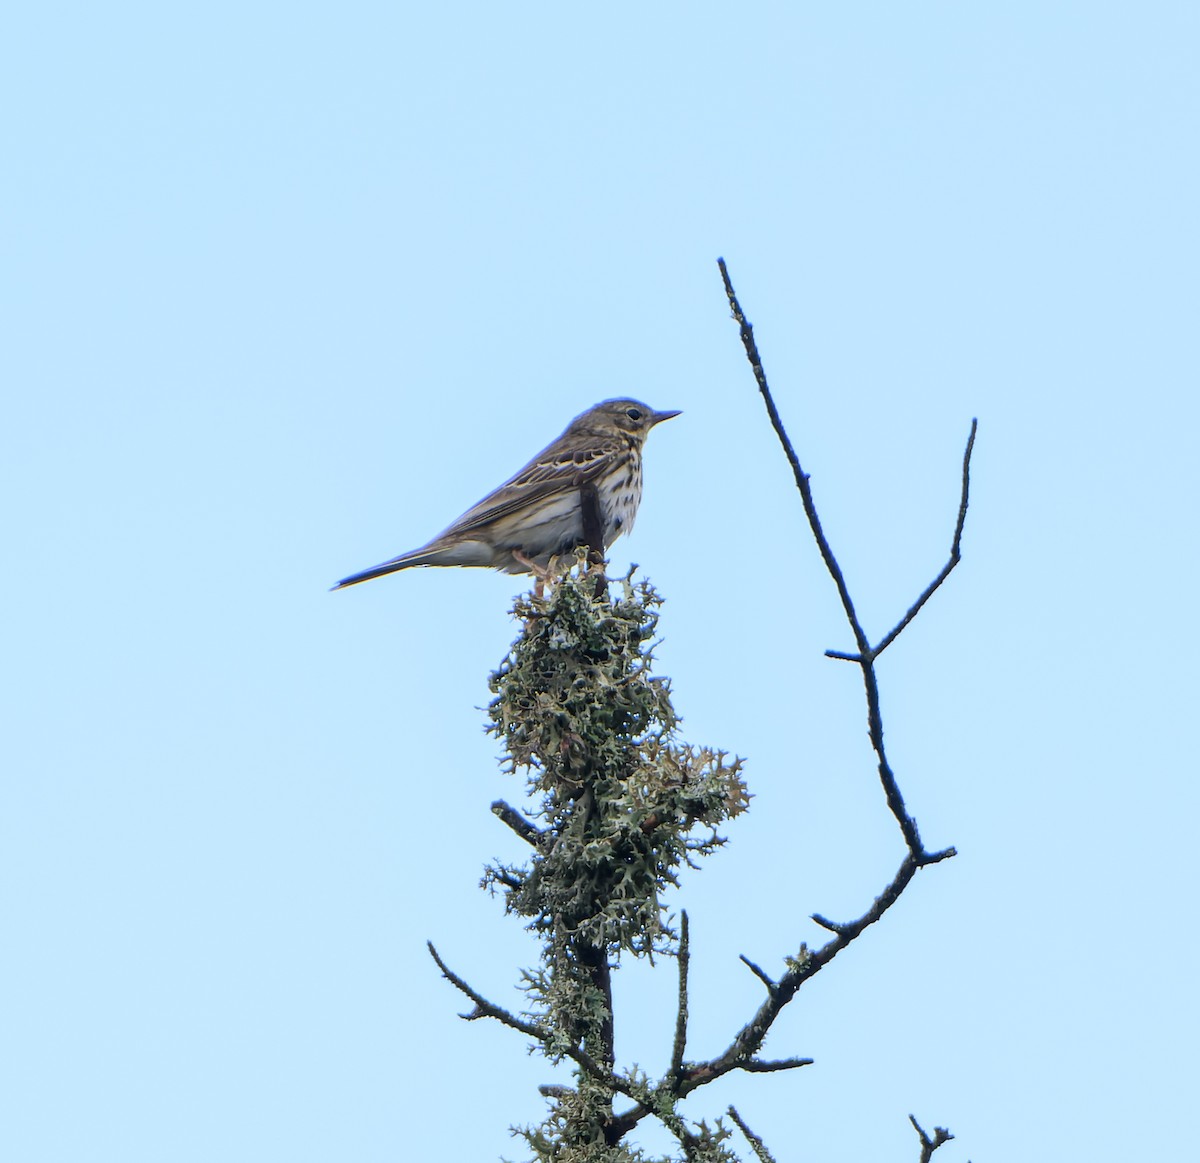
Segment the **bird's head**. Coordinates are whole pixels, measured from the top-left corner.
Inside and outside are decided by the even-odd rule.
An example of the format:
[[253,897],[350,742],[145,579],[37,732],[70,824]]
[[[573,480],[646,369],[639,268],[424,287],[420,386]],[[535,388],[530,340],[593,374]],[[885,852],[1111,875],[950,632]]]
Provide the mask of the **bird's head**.
[[657,411],[639,401],[626,398],[605,400],[572,421],[569,431],[611,436],[616,435],[631,436],[640,442],[644,440],[650,429],[657,424],[680,414],[677,410]]

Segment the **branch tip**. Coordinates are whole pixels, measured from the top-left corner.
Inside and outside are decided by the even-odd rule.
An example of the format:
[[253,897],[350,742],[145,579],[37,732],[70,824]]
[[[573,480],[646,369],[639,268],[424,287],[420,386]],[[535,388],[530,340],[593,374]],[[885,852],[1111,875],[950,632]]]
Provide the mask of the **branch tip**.
[[679,977],[676,1026],[670,1067],[668,1073],[669,1084],[673,1089],[677,1089],[682,1078],[684,1056],[686,1049],[689,1013],[688,980],[690,961],[690,939],[688,914],[684,909],[681,914],[679,947],[677,957],[679,968]]
[[538,828],[503,800],[495,800],[490,807],[491,812],[519,836],[532,846],[537,847],[544,834],[542,830]]
[[914,1116],[910,1113],[909,1120],[917,1133],[922,1147],[920,1158],[920,1163],[928,1163],[934,1152],[946,1142],[953,1140],[955,1136],[945,1128],[935,1127],[933,1137],[928,1136]]
[[750,1059],[740,1065],[742,1070],[753,1073],[768,1073],[789,1070],[813,1064],[813,1058],[792,1058],[780,1060],[770,1060]]
[[746,1138],[760,1163],[775,1163],[774,1159],[759,1136],[753,1133],[732,1104],[728,1109],[727,1113],[741,1131]]
[[763,982],[769,992],[773,992],[777,987],[777,983],[758,965],[744,955],[739,955],[739,959]]
[[820,914],[811,914],[811,920],[821,927],[835,934],[840,935],[846,930],[847,926],[842,923],[832,921]]
[[955,847],[951,846],[933,853],[922,853],[919,863],[921,867],[925,867],[942,862],[944,860],[957,856],[957,851]]

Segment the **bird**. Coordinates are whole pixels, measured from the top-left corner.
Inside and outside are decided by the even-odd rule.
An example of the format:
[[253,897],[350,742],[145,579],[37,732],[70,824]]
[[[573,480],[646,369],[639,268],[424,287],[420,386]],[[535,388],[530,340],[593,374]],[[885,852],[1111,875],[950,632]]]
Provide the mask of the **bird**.
[[571,552],[585,541],[581,488],[593,485],[598,502],[605,550],[634,524],[642,493],[641,453],[648,433],[654,426],[681,413],[677,411],[657,411],[632,398],[606,399],[572,420],[563,433],[510,479],[490,493],[425,545],[342,579],[332,589],[337,590],[404,569],[422,566],[492,567],[511,574],[530,573],[543,577],[552,557]]

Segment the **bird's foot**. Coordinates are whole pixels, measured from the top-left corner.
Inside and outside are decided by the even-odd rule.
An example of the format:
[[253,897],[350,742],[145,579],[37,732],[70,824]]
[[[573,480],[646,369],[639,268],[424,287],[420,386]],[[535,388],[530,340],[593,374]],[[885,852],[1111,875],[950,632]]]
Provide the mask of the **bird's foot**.
[[549,570],[537,564],[519,549],[513,548],[511,552],[513,558],[530,572],[536,579],[534,590],[535,597],[540,598],[544,597],[545,587],[551,575]]
[[511,550],[512,557],[542,582],[548,580],[551,575],[549,570],[541,566],[531,559],[519,549],[515,548]]

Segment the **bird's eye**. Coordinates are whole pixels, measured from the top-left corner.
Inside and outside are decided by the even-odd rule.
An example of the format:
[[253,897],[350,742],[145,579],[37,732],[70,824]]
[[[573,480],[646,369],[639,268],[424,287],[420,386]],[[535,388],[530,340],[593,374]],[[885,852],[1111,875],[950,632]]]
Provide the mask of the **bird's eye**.
[[626,414],[631,420],[636,421],[640,420],[642,418],[643,414],[641,410],[635,407],[632,407],[626,410]]

